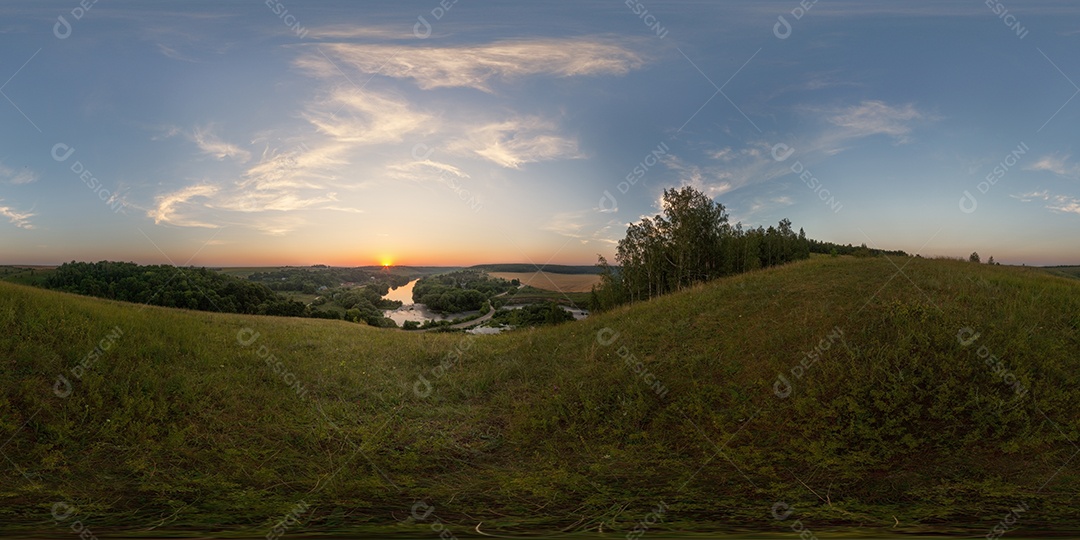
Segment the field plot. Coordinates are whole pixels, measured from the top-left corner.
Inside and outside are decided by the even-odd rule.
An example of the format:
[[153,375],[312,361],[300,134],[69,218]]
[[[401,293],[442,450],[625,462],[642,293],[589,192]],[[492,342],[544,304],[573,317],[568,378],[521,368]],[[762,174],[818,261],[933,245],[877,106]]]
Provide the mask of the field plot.
[[593,285],[600,283],[600,276],[595,274],[559,274],[540,271],[536,272],[490,272],[491,276],[508,280],[519,279],[521,283],[540,289],[565,292],[589,292]]

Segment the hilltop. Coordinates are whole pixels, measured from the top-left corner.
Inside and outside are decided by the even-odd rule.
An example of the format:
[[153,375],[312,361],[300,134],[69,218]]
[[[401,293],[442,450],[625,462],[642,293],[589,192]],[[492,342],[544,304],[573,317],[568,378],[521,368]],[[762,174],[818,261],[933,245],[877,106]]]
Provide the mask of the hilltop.
[[1070,527],[1078,523],[1080,400],[1080,282],[1033,269],[911,258],[820,257],[742,274],[561,326],[496,335],[410,334],[336,321],[209,313],[133,305],[0,282],[0,450],[10,463],[0,484],[0,526],[65,534],[75,519],[94,532],[228,529],[263,535],[279,524],[296,534],[349,530],[467,535],[481,522],[484,533],[517,534],[527,531],[669,529],[790,531],[796,519],[813,532],[848,526],[899,532],[964,531],[982,535],[1013,515],[1025,531]]

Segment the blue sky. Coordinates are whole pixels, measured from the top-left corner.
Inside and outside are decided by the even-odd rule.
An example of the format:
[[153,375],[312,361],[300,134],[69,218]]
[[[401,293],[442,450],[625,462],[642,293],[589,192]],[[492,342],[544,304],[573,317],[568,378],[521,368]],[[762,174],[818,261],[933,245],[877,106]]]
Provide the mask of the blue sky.
[[662,189],[692,184],[726,206],[734,222],[769,225],[787,217],[814,238],[936,255],[964,256],[973,251],[1010,264],[1080,264],[1080,98],[1080,5],[1074,2],[610,1],[541,2],[435,1],[395,2],[149,2],[6,2],[0,6],[0,167],[0,264],[40,264],[105,259],[204,265],[337,264],[472,264],[485,262],[592,263],[600,253],[610,258],[628,223],[658,212]]

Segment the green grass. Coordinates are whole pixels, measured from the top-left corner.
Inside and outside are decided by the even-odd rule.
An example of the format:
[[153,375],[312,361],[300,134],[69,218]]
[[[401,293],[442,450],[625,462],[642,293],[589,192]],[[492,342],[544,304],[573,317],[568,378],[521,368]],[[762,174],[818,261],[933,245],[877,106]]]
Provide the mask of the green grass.
[[0,266],[0,281],[4,281],[26,285],[40,286],[44,284],[46,277],[54,271],[55,267],[33,266]]
[[1056,266],[1052,267],[1043,267],[1043,269],[1056,275],[1059,275],[1076,279],[1080,279],[1080,266]]
[[511,290],[505,298],[508,304],[518,304],[541,303],[551,301],[566,305],[573,305],[583,309],[589,309],[590,292],[564,292],[542,289],[527,285],[523,287]]
[[[668,511],[651,530],[765,531],[789,535],[795,518],[817,534],[840,527],[889,532],[964,532],[983,536],[1020,502],[1030,506],[1017,523],[1025,531],[1074,529],[1080,521],[1080,461],[1073,461],[1080,435],[1080,283],[1033,269],[917,259],[826,257],[738,276],[565,325],[492,336],[400,332],[335,321],[216,314],[137,306],[0,283],[0,453],[0,527],[63,535],[76,518],[93,530],[147,535],[207,529],[263,536],[302,501],[309,506],[288,534],[353,531],[433,535],[434,519],[460,538],[482,521],[485,533],[514,535],[535,531],[609,531],[623,537],[663,501]],[[1019,400],[978,355],[991,354],[1029,389]],[[801,356],[841,332],[800,379],[791,373]],[[109,346],[77,379],[71,369],[96,346]],[[780,500],[796,509],[788,521],[773,521],[770,510]],[[435,507],[424,523],[408,519],[415,502]],[[76,509],[69,521],[58,522],[50,515],[57,502]],[[793,390],[785,399],[773,394],[779,373],[789,378]],[[70,396],[53,395],[58,374],[71,381]],[[980,334],[966,347],[956,337],[962,327]]]

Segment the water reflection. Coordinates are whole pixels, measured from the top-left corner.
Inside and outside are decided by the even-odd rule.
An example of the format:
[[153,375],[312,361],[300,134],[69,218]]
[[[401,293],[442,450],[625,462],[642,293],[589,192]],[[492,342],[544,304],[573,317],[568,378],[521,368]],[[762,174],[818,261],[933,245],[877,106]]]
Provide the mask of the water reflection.
[[385,299],[402,301],[403,306],[395,310],[388,310],[384,312],[385,316],[393,320],[401,327],[406,321],[415,321],[421,323],[428,320],[442,321],[460,318],[479,313],[475,311],[446,314],[440,314],[432,310],[423,304],[413,302],[412,295],[415,284],[419,280],[412,280],[408,284],[391,290],[384,297]]
[[[476,311],[446,314],[440,314],[432,310],[423,304],[413,302],[412,293],[418,279],[411,281],[405,285],[391,290],[384,297],[385,299],[401,301],[403,303],[402,307],[395,310],[388,310],[384,312],[385,316],[392,319],[400,326],[407,321],[414,321],[422,323],[428,320],[440,321],[457,319],[480,313]],[[495,334],[509,328],[480,327],[469,330],[470,333],[481,334]],[[565,308],[577,321],[588,317],[588,310]],[[505,309],[514,309],[524,307],[524,304],[505,306]]]
[[413,302],[412,297],[413,289],[418,280],[418,279],[409,282],[405,285],[389,291],[387,295],[384,296],[385,299],[400,301],[404,304],[412,304]]

